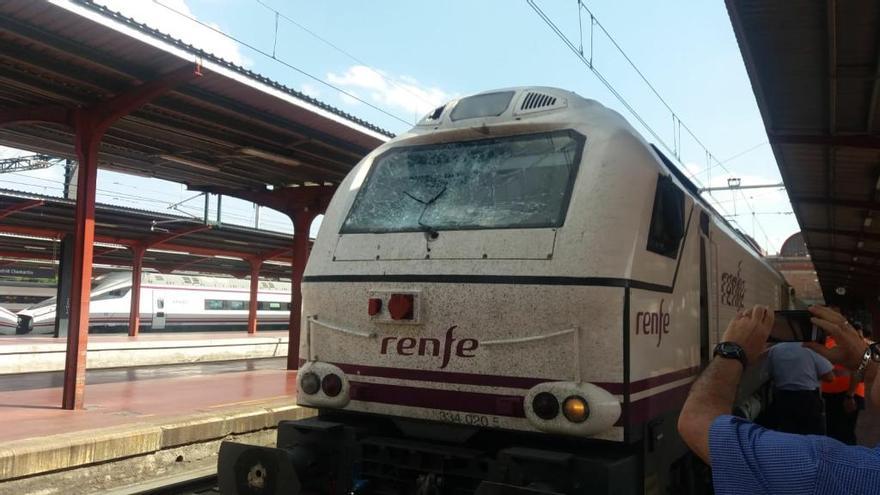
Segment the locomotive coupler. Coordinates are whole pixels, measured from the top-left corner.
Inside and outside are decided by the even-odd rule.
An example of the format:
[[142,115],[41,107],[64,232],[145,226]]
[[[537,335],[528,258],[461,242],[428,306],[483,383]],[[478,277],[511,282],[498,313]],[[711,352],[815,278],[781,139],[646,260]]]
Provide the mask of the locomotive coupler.
[[351,492],[351,479],[352,449],[354,434],[352,429],[341,424],[311,418],[306,420],[282,421],[278,426],[276,447],[266,447],[227,442],[221,444],[218,462],[218,484],[222,495],[297,495],[301,493],[317,493],[329,495],[342,495]]

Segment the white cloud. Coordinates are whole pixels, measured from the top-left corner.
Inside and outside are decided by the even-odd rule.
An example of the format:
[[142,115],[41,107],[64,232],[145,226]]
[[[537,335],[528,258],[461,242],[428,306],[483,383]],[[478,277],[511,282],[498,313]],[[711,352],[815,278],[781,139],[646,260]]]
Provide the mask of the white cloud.
[[[136,20],[193,46],[204,50],[238,65],[247,66],[253,62],[242,54],[237,43],[231,39],[170,10],[174,10],[189,17],[196,18],[185,0],[160,0],[167,8],[152,1],[146,0],[97,0],[111,10],[117,11]],[[222,31],[218,24],[205,21],[201,21],[213,28]]]
[[[395,77],[386,72],[361,65],[355,65],[348,68],[346,72],[342,74],[328,73],[327,78],[329,82],[347,90],[358,89],[368,94],[370,99],[379,106],[387,109],[402,110],[408,115],[416,114],[421,115],[446,102],[456,97],[440,88],[421,85],[415,78],[403,75]],[[343,94],[343,99],[350,102],[351,98],[346,99]]]

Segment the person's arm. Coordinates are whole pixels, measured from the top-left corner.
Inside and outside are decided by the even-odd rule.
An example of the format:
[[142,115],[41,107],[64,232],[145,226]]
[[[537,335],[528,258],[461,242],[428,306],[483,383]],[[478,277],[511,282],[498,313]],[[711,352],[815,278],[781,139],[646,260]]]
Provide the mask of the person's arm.
[[[851,378],[848,394],[850,398],[859,382],[851,371],[858,368],[868,345],[863,338],[848,322],[845,317],[828,308],[820,306],[813,306],[808,309],[813,315],[812,322],[834,338],[837,345],[830,349],[820,344],[811,342],[803,344],[835,364],[842,365],[850,370]],[[875,372],[876,363],[869,361],[868,366],[865,371],[866,384],[871,390],[870,395],[873,401],[880,402],[878,381],[873,379]],[[848,400],[844,404],[845,408],[849,409]]]
[[[720,416],[729,414],[732,409],[743,370],[740,362],[732,359],[714,358],[693,385],[679,416],[678,429],[683,440],[693,451],[707,463],[711,464],[709,452],[709,431],[713,421]],[[734,342],[742,347],[749,363],[755,362],[764,349],[774,318],[774,313],[764,306],[755,306],[751,311],[738,314],[730,323],[722,338],[722,342]]]
[[833,382],[835,378],[834,366],[828,359],[814,352],[808,351],[804,352],[808,352],[813,360],[814,365],[817,376],[821,381],[828,382]]
[[865,373],[865,381],[867,393],[866,400],[871,401],[871,407],[880,409],[880,380],[877,380],[878,371],[880,371],[880,364],[871,361],[866,368]]
[[743,370],[741,364],[736,360],[715,358],[711,361],[692,386],[690,393],[679,417],[678,428],[681,437],[696,454],[708,464],[710,463],[709,448],[709,432],[712,422],[720,416],[730,414],[735,400],[738,386]]

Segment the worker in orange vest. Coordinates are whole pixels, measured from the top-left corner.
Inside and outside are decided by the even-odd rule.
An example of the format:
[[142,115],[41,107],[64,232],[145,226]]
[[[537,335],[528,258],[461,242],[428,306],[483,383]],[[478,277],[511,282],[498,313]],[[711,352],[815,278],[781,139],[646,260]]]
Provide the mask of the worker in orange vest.
[[[827,435],[849,445],[856,445],[855,428],[859,410],[864,409],[864,398],[865,390],[863,382],[851,383],[851,371],[842,366],[835,364],[834,369],[835,378],[831,381],[822,383],[821,387],[823,398],[825,402]],[[836,346],[834,339],[829,336],[824,344],[828,349]],[[855,323],[853,327],[861,331],[861,324]]]

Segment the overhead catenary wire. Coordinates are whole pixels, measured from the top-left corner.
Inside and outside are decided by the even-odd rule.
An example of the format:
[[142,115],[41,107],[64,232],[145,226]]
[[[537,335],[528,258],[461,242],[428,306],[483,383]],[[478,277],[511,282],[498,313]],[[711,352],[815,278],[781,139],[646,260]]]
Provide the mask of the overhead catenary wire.
[[343,95],[359,102],[389,117],[407,125],[411,125],[411,122],[364,99],[352,93],[306,71],[254,45],[228,34],[220,29],[163,3],[159,0],[151,0],[156,4],[172,12],[216,33],[269,59],[273,60],[298,73],[304,76],[336,91]]
[[[430,106],[435,106],[439,103],[426,100],[424,96],[414,91],[405,84],[401,84],[397,81],[341,47],[337,44],[320,35],[284,13],[268,4],[263,0],[256,0],[254,1],[274,14],[276,20],[275,35],[274,43],[277,43],[278,29],[277,19],[280,18],[290,23],[334,50],[367,69],[393,86],[409,94]],[[273,57],[275,52],[273,44]]]
[[[728,174],[732,173],[725,165],[725,163],[763,145],[763,142],[739,154],[722,161],[718,160],[705,144],[682,120],[647,77],[636,65],[619,44],[582,0],[577,0],[579,20],[578,21],[579,42],[577,46],[538,5],[535,0],[527,0],[528,4],[536,13],[609,91],[663,148],[677,159],[680,170],[702,186],[702,182],[697,175],[681,165],[682,158],[680,153],[682,149],[681,134],[682,129],[702,149],[707,160],[707,167],[703,172],[707,172],[711,183],[711,169],[718,166]],[[672,116],[673,143],[671,147],[614,86],[595,65],[593,48],[594,42],[593,27],[598,27],[652,93]],[[580,17],[582,9],[590,15],[590,58],[584,56],[583,27]],[[725,216],[730,217],[723,205],[710,192],[708,196]],[[766,231],[754,215],[753,220],[766,237]],[[754,210],[747,198],[742,194],[749,209]],[[731,220],[738,224],[735,219]]]

